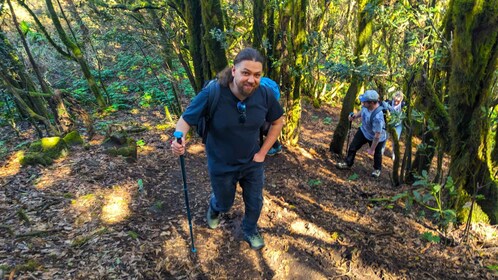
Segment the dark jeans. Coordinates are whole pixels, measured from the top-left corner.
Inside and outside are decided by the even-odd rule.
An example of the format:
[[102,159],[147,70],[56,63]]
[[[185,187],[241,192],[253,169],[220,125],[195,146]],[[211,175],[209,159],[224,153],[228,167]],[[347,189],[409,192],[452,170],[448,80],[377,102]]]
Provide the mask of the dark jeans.
[[[354,163],[355,156],[357,152],[363,145],[367,143],[371,146],[372,142],[365,137],[361,129],[358,129],[349,147],[345,161],[348,166],[352,166]],[[378,170],[382,170],[382,150],[386,141],[382,141],[377,144],[374,155],[374,169]]]
[[228,212],[234,203],[237,181],[242,188],[242,194],[245,206],[245,212],[242,224],[242,229],[245,234],[252,235],[257,232],[257,224],[263,205],[264,163],[251,162],[239,168],[239,170],[215,174],[213,171],[210,175],[212,190],[210,201],[210,206],[214,211],[221,212]]

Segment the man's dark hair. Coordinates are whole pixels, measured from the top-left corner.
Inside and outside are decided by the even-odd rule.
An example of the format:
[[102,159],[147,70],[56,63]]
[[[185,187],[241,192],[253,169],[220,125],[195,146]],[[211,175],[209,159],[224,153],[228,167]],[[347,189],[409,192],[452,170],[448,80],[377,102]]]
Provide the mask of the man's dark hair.
[[262,55],[255,49],[250,47],[247,47],[240,51],[235,58],[233,64],[236,65],[243,61],[249,60],[257,62],[264,64],[264,59]]
[[[233,62],[234,65],[236,65],[243,61],[247,61],[248,60],[258,62],[264,64],[264,59],[262,55],[256,49],[249,47],[245,47],[247,48],[242,49],[236,56]],[[233,81],[233,76],[231,71],[232,67],[228,66],[226,68],[221,71],[218,75],[218,80],[220,84],[226,87],[228,87],[229,83]]]

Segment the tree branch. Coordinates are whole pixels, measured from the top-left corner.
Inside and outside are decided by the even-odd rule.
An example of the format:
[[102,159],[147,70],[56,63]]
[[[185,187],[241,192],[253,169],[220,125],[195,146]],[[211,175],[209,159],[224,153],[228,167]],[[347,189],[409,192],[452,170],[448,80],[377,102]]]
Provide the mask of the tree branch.
[[55,42],[48,33],[47,31],[36,15],[34,13],[27,5],[24,1],[25,0],[18,0],[17,2],[24,8],[25,8],[35,21],[37,25],[45,36],[49,42],[60,54],[69,59],[76,61],[76,58],[69,53],[65,51],[58,45]]

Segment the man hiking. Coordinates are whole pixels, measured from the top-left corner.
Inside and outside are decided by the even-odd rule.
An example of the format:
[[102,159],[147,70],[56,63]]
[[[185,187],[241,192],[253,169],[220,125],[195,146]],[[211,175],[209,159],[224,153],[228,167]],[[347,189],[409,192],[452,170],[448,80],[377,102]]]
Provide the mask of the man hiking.
[[345,160],[336,164],[337,169],[349,169],[354,163],[355,156],[357,152],[363,145],[367,143],[371,146],[366,150],[368,154],[374,156],[373,172],[371,173],[372,177],[378,178],[380,176],[382,167],[382,150],[387,137],[385,127],[386,126],[383,113],[379,103],[379,94],[374,90],[368,90],[359,97],[362,107],[361,111],[356,113],[351,113],[348,118],[350,122],[356,119],[361,119],[362,124],[356,133],[349,147]]
[[[257,229],[257,224],[263,205],[264,164],[265,157],[279,135],[283,126],[283,110],[273,94],[268,94],[259,86],[262,75],[264,59],[258,51],[252,48],[245,48],[238,53],[233,62],[233,66],[225,68],[218,76],[220,91],[219,101],[213,114],[209,121],[209,129],[205,146],[212,192],[207,211],[207,224],[212,229],[217,228],[220,222],[220,213],[229,211],[234,202],[237,183],[241,186],[245,209],[245,213],[242,222],[242,229],[244,237],[252,249],[261,249],[264,245],[264,241]],[[209,90],[204,88],[193,100],[180,118],[175,129],[186,135],[192,125],[196,125],[201,117],[208,112],[207,106]],[[172,152],[176,155],[181,155],[185,153],[185,141],[178,143],[175,138],[172,143]],[[270,122],[271,126],[267,136],[261,146],[259,142],[260,130],[265,121]]]

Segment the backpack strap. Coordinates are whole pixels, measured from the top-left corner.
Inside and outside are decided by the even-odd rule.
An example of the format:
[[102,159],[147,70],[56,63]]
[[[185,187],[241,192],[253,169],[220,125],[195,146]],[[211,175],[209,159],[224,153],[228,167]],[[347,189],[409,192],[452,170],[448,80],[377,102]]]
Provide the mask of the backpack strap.
[[217,80],[211,80],[208,84],[207,86],[209,91],[208,98],[207,109],[208,113],[207,118],[208,121],[212,118],[221,94],[220,93],[220,86]]
[[[376,115],[384,109],[383,105],[381,104],[379,104],[379,105],[372,113],[370,117],[370,126],[373,127],[373,121]],[[385,130],[385,127],[384,128]]]

